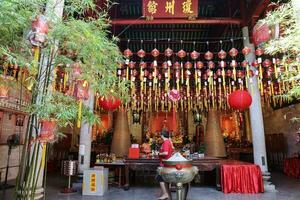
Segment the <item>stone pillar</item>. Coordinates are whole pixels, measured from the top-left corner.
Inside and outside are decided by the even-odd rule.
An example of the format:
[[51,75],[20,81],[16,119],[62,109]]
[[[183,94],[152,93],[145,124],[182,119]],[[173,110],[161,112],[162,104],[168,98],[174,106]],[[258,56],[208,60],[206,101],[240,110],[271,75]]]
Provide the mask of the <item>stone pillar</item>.
[[[84,121],[82,121],[81,125],[80,134],[79,147],[78,162],[79,160],[78,171],[81,175],[85,169],[89,169],[90,167],[91,146],[92,138],[92,125],[91,125]],[[94,108],[94,103],[95,97],[94,99],[94,94],[90,88],[90,95],[89,99],[83,102],[83,104],[93,110]]]
[[[250,107],[250,118],[252,133],[253,153],[254,159],[254,163],[260,166],[263,176],[265,183],[265,191],[275,191],[275,186],[270,184],[268,181],[270,178],[270,172],[269,174],[268,169],[266,149],[263,118],[261,100],[257,77],[253,76],[251,84],[249,81],[249,87],[250,87],[249,91],[252,97],[252,103]],[[254,45],[250,43],[249,38],[249,32],[248,27],[243,27],[242,31],[244,39],[244,46],[251,48],[251,52],[247,55],[245,59],[249,62],[250,66],[255,60],[255,49]],[[256,69],[252,67],[251,69],[255,71]]]

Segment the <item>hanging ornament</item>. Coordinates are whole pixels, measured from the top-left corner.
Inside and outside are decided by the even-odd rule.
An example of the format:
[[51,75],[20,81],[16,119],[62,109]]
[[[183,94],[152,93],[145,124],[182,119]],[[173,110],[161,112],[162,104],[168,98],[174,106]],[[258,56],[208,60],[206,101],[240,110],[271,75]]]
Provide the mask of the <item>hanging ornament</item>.
[[141,69],[145,69],[147,67],[147,63],[143,61],[141,61],[139,65]]
[[204,66],[203,62],[199,61],[196,63],[197,70],[198,69],[202,69]]
[[40,123],[40,128],[41,126],[40,132],[38,138],[38,140],[42,143],[46,143],[51,142],[55,140],[55,133],[57,129],[57,122],[54,120],[41,120]]
[[131,61],[130,61],[128,65],[130,69],[134,69],[136,64],[135,62]]
[[188,61],[189,62],[186,62],[184,66],[185,66],[185,69],[191,69],[192,67],[192,63]]
[[130,58],[133,54],[133,52],[128,48],[124,50],[123,54],[125,57],[126,58]]
[[263,62],[263,66],[265,67],[269,67],[273,64],[272,63],[269,59],[267,59]]
[[176,102],[180,100],[180,92],[178,91],[179,90],[173,89],[169,91],[168,96],[169,98],[172,102]]
[[233,77],[232,76],[232,71],[231,70],[227,70],[226,72],[226,76],[229,78]]
[[186,53],[182,48],[177,54],[178,57],[182,59],[185,57],[186,57]]
[[209,51],[208,51],[204,54],[204,58],[209,61],[213,59],[213,53]]
[[224,50],[222,50],[218,52],[218,57],[223,60],[224,59],[226,58],[227,54]]
[[180,69],[181,66],[179,62],[175,62],[173,66],[175,70],[176,68],[176,70]]
[[31,29],[28,35],[28,39],[29,41],[33,46],[40,47],[44,46],[47,40],[47,35],[49,31],[49,28],[48,23],[45,16],[43,15],[39,15],[32,21],[31,28]]
[[195,60],[199,58],[200,54],[198,52],[194,50],[194,51],[190,53],[190,55],[191,59]]
[[259,66],[259,64],[256,59],[252,64],[253,67],[258,68]]
[[80,64],[81,65],[79,61],[77,61],[71,64],[72,72],[71,76],[73,80],[75,80],[79,78],[81,76],[82,72],[81,68]]
[[162,69],[163,69],[167,70],[168,68],[168,63],[167,62],[163,62],[162,65]]
[[214,69],[215,67],[215,63],[213,61],[209,61],[208,64],[209,69]]
[[243,55],[244,53],[244,56],[248,55],[251,51],[251,48],[250,48],[246,46],[246,48],[245,46],[242,50]]
[[268,24],[264,23],[265,24],[257,23],[253,28],[253,43],[257,46],[261,44],[262,43],[269,41],[271,37],[271,32],[272,32],[269,27]]
[[233,58],[237,56],[238,54],[238,50],[237,49],[233,47],[229,52],[229,55]]
[[154,57],[158,57],[160,54],[159,50],[155,48],[155,50],[154,48],[151,52],[151,55]]
[[244,60],[241,64],[242,67],[245,68],[248,66],[248,61]]
[[230,107],[234,109],[242,111],[249,108],[252,102],[252,98],[248,91],[244,90],[236,90],[230,94],[228,99]]
[[143,49],[140,49],[137,53],[138,57],[143,58],[145,57],[146,53]]
[[260,57],[261,56],[264,54],[264,50],[261,48],[257,48],[255,51],[256,56]]
[[173,54],[173,50],[168,47],[165,51],[164,54],[166,57],[171,57]]
[[99,100],[99,106],[103,108],[103,109],[108,111],[112,111],[118,108],[121,104],[121,100],[118,98],[114,96],[110,95],[111,96],[104,97],[100,97]]

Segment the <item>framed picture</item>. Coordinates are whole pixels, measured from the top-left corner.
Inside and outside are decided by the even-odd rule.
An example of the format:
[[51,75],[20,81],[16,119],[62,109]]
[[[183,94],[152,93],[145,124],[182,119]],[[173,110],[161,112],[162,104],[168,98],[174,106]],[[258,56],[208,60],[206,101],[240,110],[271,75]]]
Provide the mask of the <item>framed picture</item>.
[[24,124],[24,122],[25,116],[21,115],[17,115],[16,120],[16,126],[23,126]]

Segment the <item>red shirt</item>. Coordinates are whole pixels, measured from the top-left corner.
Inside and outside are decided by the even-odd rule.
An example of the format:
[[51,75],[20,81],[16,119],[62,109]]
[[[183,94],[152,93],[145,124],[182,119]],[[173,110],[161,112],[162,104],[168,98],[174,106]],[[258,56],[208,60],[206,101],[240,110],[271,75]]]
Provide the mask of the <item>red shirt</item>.
[[160,166],[163,166],[162,160],[164,159],[168,159],[172,156],[174,149],[173,151],[173,146],[170,140],[168,139],[164,141],[161,147],[160,152],[160,153],[167,152],[169,153],[165,156],[160,156]]

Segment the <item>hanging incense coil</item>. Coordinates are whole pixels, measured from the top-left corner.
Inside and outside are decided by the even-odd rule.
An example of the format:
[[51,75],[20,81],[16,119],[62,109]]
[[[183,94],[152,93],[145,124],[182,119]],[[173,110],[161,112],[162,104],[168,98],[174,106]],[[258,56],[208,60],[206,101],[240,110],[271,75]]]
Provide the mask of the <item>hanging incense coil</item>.
[[224,141],[221,131],[220,124],[220,120],[218,112],[216,109],[210,109],[208,113],[207,124],[207,128],[205,136],[205,141],[206,147],[205,154],[206,156],[219,157],[226,157],[226,153]]
[[112,142],[111,149],[111,153],[114,153],[117,157],[121,157],[129,155],[128,154],[129,149],[131,145],[130,138],[130,132],[128,124],[128,118],[127,113],[125,110],[121,110],[117,112],[116,123],[113,124],[115,124]]

